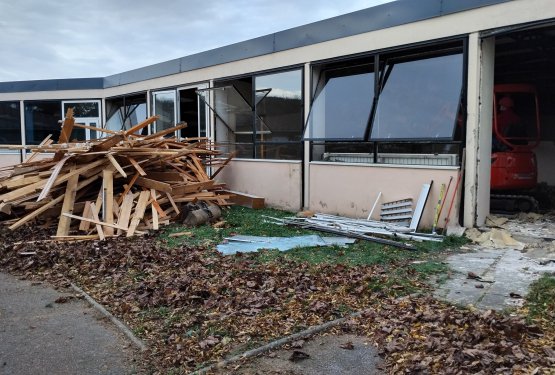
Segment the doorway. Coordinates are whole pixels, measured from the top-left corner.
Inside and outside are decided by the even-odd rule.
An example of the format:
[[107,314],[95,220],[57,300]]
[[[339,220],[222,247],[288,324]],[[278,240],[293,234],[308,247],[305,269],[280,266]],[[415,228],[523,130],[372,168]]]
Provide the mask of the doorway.
[[178,108],[179,112],[179,122],[187,122],[187,127],[180,130],[180,136],[183,138],[210,137],[208,123],[208,112],[206,109],[206,104],[200,100],[197,94],[197,90],[208,88],[208,84],[201,84],[193,86],[189,86],[178,89],[179,104]]

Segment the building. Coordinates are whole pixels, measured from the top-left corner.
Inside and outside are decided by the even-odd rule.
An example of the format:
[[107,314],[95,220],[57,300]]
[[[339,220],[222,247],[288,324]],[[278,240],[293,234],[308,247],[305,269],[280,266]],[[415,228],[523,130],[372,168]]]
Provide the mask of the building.
[[[502,83],[527,83],[537,88],[540,108],[541,142],[536,152],[540,181],[555,185],[553,158],[555,151],[555,9],[552,0],[401,0],[193,55],[106,77],[0,83],[0,144],[38,145],[47,134],[59,134],[59,123],[67,107],[73,106],[79,123],[119,130],[154,114],[161,116],[150,131],[163,129],[183,120],[190,125],[180,134],[185,137],[208,136],[219,142],[226,151],[237,151],[237,157],[221,176],[233,190],[264,196],[270,205],[290,210],[308,209],[365,218],[380,191],[385,201],[411,197],[416,200],[423,184],[434,180],[429,202],[437,202],[441,184],[457,179],[465,149],[462,203],[451,213],[454,221],[459,215],[464,226],[482,225],[489,211],[494,85]],[[0,166],[24,160],[25,152],[4,151],[0,157]],[[423,224],[431,227],[434,207],[429,203],[424,213]],[[74,138],[95,138],[94,131],[84,130],[73,134]]]

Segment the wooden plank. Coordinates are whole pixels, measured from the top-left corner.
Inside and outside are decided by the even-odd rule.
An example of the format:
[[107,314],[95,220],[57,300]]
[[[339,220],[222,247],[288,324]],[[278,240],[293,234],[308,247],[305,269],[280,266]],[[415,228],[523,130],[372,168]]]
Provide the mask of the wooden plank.
[[160,205],[157,200],[156,194],[156,190],[155,189],[151,189],[151,199],[150,203],[155,210],[157,211],[160,216],[164,216],[164,211],[160,206]]
[[[96,205],[93,203],[91,203],[91,211],[93,220],[99,222],[98,213]],[[105,240],[105,236],[101,225],[95,223],[96,225],[96,229],[100,240]],[[88,221],[90,221],[89,219],[83,218],[84,219]]]
[[89,125],[75,123],[73,126],[75,128],[87,129],[92,130],[98,132],[110,134],[116,135],[114,134],[119,134],[118,132],[110,130],[110,129],[101,128],[93,126],[87,126]]
[[43,180],[43,179],[40,175],[28,176],[22,175],[20,176],[16,176],[16,178],[11,178],[6,180],[1,183],[0,184],[0,188],[13,189],[14,189],[26,186],[30,184],[38,182]]
[[124,136],[120,134],[117,134],[113,136],[100,143],[94,145],[91,149],[92,152],[107,151],[108,151],[119,143],[124,139]]
[[148,171],[146,177],[152,179],[161,181],[174,182],[184,182],[185,179],[181,173],[175,172],[154,172]]
[[109,154],[107,154],[107,156],[109,160],[118,172],[125,178],[127,178],[127,174],[126,173],[114,157],[113,155]]
[[94,203],[91,203],[91,205],[93,217],[92,219],[81,216],[71,214],[67,213],[63,213],[62,215],[75,219],[90,222],[98,226],[99,225],[105,227],[124,230],[126,228],[122,228],[115,224],[112,224],[101,221],[96,214],[95,209]]
[[69,233],[71,222],[71,218],[63,215],[65,213],[73,214],[73,210],[79,177],[77,173],[68,180],[65,193],[61,211],[62,215],[60,216],[57,231],[55,236],[65,236],[69,235]]
[[133,166],[141,176],[146,176],[147,174],[142,168],[136,160],[131,157],[127,156],[127,158]]
[[172,196],[168,193],[166,193],[166,195],[173,208],[178,215],[180,212],[180,211],[177,206]]
[[[159,229],[158,216],[158,212],[153,204],[151,204],[152,220],[152,229],[157,230]],[[152,202],[154,203],[156,201]]]
[[[10,230],[14,230],[20,227],[38,216],[52,207],[60,203],[64,199],[64,195],[60,195],[60,196],[41,207],[33,211],[10,226],[9,227]],[[95,176],[83,181],[78,184],[77,190],[79,190],[93,182],[98,178]]]
[[261,209],[265,207],[265,198],[249,194],[234,191],[225,190],[221,191],[229,195],[229,200],[234,204],[255,209]]
[[46,183],[42,191],[36,201],[40,201],[46,197],[53,185],[62,169],[64,165],[71,156],[67,155],[61,159],[56,165],[54,168],[52,173]]
[[[132,210],[134,198],[133,194],[129,193],[125,195],[122,203],[120,213],[118,220],[117,225],[123,228],[128,228]],[[121,234],[122,230],[118,230],[118,234]]]
[[124,198],[128,193],[129,192],[139,176],[139,175],[138,171],[131,180],[125,187],[125,189],[118,200],[118,204],[121,204],[124,199]]
[[[93,218],[92,217],[91,201],[87,201],[86,203],[85,201],[85,207],[83,213],[83,217],[89,218]],[[92,223],[85,221],[81,221],[79,228],[79,230],[84,231],[88,231],[90,228],[90,224]]]
[[[102,203],[103,211],[103,219],[106,223],[110,224],[114,224],[113,215],[113,200],[114,202],[113,193],[113,171],[110,169],[105,169],[103,172],[103,198]],[[105,229],[105,233],[108,237],[114,234],[113,228],[109,227]]]
[[140,123],[134,126],[128,130],[123,134],[128,135],[129,135],[133,134],[147,126],[159,119],[158,115],[154,116],[152,116],[148,118]]
[[181,196],[186,194],[199,192],[203,190],[208,189],[213,186],[215,182],[212,180],[207,181],[193,183],[189,183],[185,185],[181,185],[172,187],[173,192],[172,195],[177,196]]
[[[51,140],[52,134],[49,134],[39,145],[39,146],[43,146],[52,144],[53,142],[53,140]],[[41,153],[36,152],[32,152],[32,154],[22,163],[25,164],[30,163]]]
[[138,177],[136,181],[136,185],[146,188],[151,189],[155,189],[155,190],[167,193],[172,193],[172,188],[170,184],[142,177]]
[[139,199],[136,206],[134,214],[126,236],[129,237],[133,236],[133,235],[144,215],[149,198],[151,192],[147,191],[142,191],[140,194]]
[[166,129],[145,137],[144,139],[147,140],[158,138],[185,128],[187,127],[187,123],[183,123],[176,126]]
[[74,124],[75,124],[75,120],[73,116],[73,109],[71,106],[67,111],[63,122],[58,142],[60,144],[68,143],[69,142],[69,138],[72,132]]
[[214,179],[223,169],[236,155],[236,151],[234,151],[224,162],[216,171],[216,172],[209,178]]

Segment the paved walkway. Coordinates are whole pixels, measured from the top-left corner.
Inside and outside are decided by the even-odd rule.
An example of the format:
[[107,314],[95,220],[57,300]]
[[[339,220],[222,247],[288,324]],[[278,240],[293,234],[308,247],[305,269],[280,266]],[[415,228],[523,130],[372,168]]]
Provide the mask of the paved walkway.
[[99,314],[82,300],[72,299],[65,303],[55,303],[59,297],[72,295],[68,293],[60,293],[46,286],[33,284],[27,281],[21,281],[12,276],[0,273],[0,374],[28,375],[53,374],[61,375],[68,374],[92,375],[103,374],[117,375],[136,373],[131,360],[133,353],[131,346],[110,323],[104,322]]
[[[542,266],[539,261],[520,251],[508,248],[502,249],[490,249],[477,246],[470,246],[470,252],[453,255],[446,260],[453,271],[450,278],[436,291],[436,295],[453,303],[465,305],[472,305],[480,309],[494,309],[499,310],[520,305],[525,301],[517,296],[524,297],[528,292],[530,284],[537,279],[545,272],[555,272],[555,263],[549,263]],[[472,279],[468,278],[469,271],[479,276],[481,280]]]

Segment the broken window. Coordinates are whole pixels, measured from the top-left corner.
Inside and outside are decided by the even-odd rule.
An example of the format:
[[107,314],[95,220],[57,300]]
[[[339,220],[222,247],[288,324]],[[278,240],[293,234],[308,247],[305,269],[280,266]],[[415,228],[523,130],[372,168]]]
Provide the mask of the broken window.
[[21,138],[20,113],[20,103],[16,101],[11,102],[0,102],[0,144],[21,144],[22,140]]
[[463,41],[455,41],[436,47],[421,47],[410,50],[387,52],[318,66],[314,69],[320,73],[310,113],[304,133],[304,139],[312,141],[312,161],[367,163],[436,165],[458,165],[463,137],[464,114],[462,110],[464,71]]
[[[215,116],[215,141],[226,150],[237,152],[236,157],[243,158],[297,160],[302,159],[302,146],[301,137],[303,125],[302,70],[297,70],[261,75],[244,78],[217,82],[215,88],[198,90],[199,97],[208,104]],[[212,104],[210,100],[210,92],[212,96]]]
[[143,121],[147,118],[146,94],[138,94],[106,99],[106,128],[113,131],[128,130],[133,126]]

